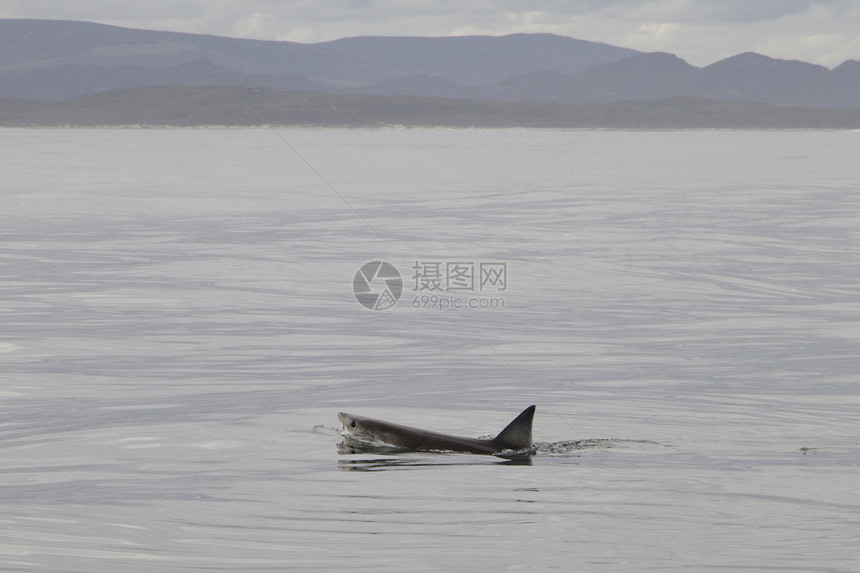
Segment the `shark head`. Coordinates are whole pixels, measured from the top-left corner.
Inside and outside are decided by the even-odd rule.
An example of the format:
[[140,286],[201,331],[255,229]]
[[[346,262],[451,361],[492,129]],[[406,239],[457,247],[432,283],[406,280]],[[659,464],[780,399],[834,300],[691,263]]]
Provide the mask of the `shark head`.
[[343,434],[356,438],[367,440],[384,441],[388,432],[385,424],[375,420],[363,417],[340,412],[337,416],[343,427]]
[[338,415],[339,420],[342,424],[344,433],[351,433],[358,430],[359,425],[358,421],[348,414],[343,412],[339,412]]

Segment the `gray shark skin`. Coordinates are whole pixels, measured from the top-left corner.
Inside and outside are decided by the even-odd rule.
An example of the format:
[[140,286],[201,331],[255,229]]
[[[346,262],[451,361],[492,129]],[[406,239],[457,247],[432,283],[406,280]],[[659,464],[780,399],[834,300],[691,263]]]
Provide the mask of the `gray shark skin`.
[[507,452],[519,455],[530,455],[534,453],[532,438],[532,425],[535,408],[534,404],[527,408],[494,438],[488,439],[471,438],[447,435],[418,429],[364,417],[356,416],[340,412],[338,417],[343,426],[345,435],[360,439],[369,439],[414,451],[431,451],[499,455]]

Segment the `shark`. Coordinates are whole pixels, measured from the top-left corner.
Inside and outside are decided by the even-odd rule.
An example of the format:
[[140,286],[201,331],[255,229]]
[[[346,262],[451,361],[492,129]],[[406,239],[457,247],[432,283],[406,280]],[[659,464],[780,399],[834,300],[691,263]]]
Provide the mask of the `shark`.
[[360,416],[356,416],[342,412],[338,413],[338,417],[343,426],[343,432],[345,436],[361,440],[371,440],[414,451],[449,452],[495,455],[532,455],[535,451],[532,439],[532,424],[536,405],[532,405],[524,410],[495,437],[483,439],[454,436],[419,429]]

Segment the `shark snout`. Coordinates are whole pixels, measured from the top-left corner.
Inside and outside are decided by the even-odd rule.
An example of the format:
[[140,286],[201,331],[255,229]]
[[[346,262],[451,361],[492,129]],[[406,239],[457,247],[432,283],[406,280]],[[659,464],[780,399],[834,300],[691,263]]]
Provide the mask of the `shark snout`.
[[341,412],[338,415],[339,420],[343,426],[343,429],[346,430],[356,427],[356,423],[351,416],[345,413]]

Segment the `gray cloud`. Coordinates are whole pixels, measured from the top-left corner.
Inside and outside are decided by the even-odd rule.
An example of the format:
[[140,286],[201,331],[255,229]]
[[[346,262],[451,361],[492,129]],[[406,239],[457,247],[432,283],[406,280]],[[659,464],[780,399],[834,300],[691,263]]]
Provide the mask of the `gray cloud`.
[[670,51],[696,65],[703,65],[743,51],[756,51],[774,57],[803,60],[833,66],[849,58],[860,59],[860,4],[854,0],[382,0],[335,0],[322,3],[312,0],[148,0],[144,2],[118,3],[105,0],[79,0],[70,3],[51,0],[10,0],[0,8],[0,17],[20,17],[88,20],[124,26],[278,40],[313,42],[358,35],[410,35],[435,36],[477,34],[498,35],[519,32],[548,32],[648,51]]
[[777,20],[790,16],[802,14],[808,11],[814,6],[828,6],[832,9],[839,9],[838,4],[845,4],[840,0],[831,1],[825,0],[814,1],[808,0],[783,0],[779,2],[740,0],[723,0],[715,2],[701,4],[704,16],[709,17],[716,21],[730,23],[759,23]]

